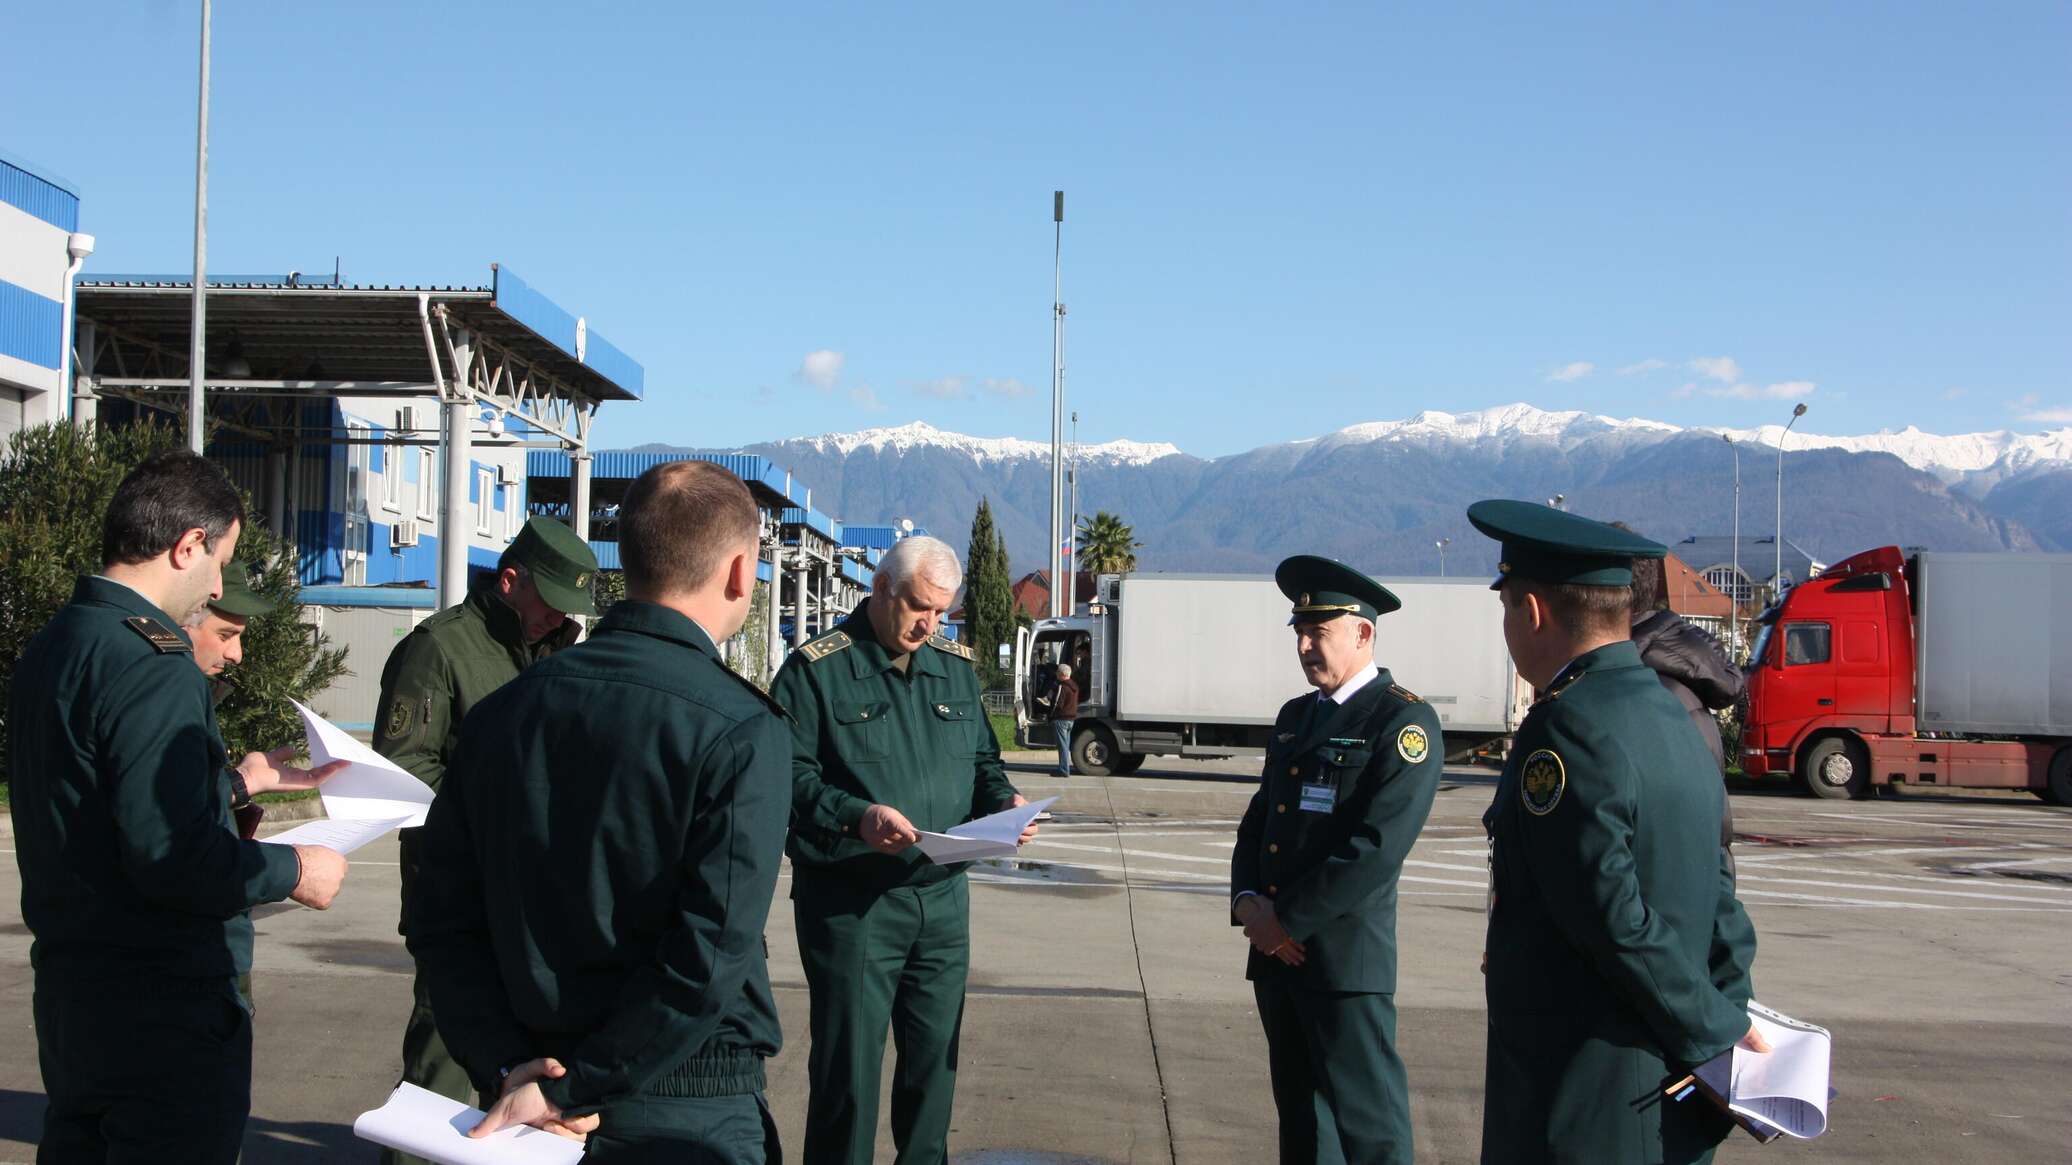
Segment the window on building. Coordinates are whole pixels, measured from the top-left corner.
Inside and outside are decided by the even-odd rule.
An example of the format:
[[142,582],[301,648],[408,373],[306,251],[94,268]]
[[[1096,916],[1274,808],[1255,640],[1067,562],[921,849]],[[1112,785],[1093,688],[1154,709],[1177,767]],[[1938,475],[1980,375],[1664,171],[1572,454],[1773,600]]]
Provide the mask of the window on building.
[[381,474],[381,506],[389,512],[401,512],[402,457],[407,454],[406,446],[394,445],[385,451],[388,455],[384,457]]
[[1753,596],[1755,588],[1748,576],[1731,565],[1720,565],[1707,569],[1703,575],[1706,582],[1717,590],[1733,599],[1736,603],[1745,603]]
[[491,522],[497,488],[493,471],[479,466],[476,470],[475,512],[476,516],[476,532],[481,535],[489,535],[492,529]]
[[435,449],[428,447],[418,448],[417,514],[420,519],[428,522],[433,520],[437,514],[435,484],[438,477],[437,453]]
[[1784,646],[1786,667],[1824,663],[1829,661],[1831,653],[1831,629],[1827,623],[1795,623],[1787,625]]

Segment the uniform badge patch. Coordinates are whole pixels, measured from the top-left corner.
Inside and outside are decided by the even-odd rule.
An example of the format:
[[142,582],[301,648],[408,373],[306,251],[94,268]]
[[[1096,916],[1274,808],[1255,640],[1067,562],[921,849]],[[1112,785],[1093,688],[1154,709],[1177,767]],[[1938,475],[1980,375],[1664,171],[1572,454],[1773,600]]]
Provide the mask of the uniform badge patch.
[[1406,762],[1414,764],[1420,763],[1427,758],[1430,744],[1427,733],[1419,726],[1414,724],[1404,727],[1399,733],[1396,744],[1398,753]]
[[409,701],[402,699],[394,699],[384,725],[384,735],[391,740],[403,737],[411,728],[412,714]]
[[1526,809],[1535,816],[1546,815],[1557,806],[1565,790],[1565,767],[1560,757],[1552,750],[1540,749],[1529,755],[1521,769],[1521,799]]

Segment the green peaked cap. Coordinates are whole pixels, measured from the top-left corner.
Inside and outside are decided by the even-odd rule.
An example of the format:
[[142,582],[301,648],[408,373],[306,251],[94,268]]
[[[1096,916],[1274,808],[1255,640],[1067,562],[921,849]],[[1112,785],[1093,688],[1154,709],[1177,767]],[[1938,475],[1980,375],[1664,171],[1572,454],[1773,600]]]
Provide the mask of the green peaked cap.
[[1365,574],[1333,559],[1312,555],[1297,555],[1281,561],[1275,572],[1276,585],[1293,603],[1289,623],[1326,620],[1345,614],[1356,614],[1371,621],[1401,608],[1401,602],[1391,591]]
[[1600,522],[1541,504],[1509,499],[1491,499],[1475,502],[1467,511],[1470,522],[1481,532],[1502,544],[1499,574],[1491,589],[1499,589],[1507,578],[1521,578],[1545,583],[1625,587],[1632,584],[1632,560],[1639,558],[1663,558],[1667,550],[1662,544]]
[[597,612],[589,587],[598,568],[593,550],[564,523],[542,516],[530,517],[499,560],[499,569],[520,564],[529,572],[537,590],[549,606],[566,614],[592,616]]
[[211,608],[224,615],[243,618],[251,618],[271,610],[274,605],[271,600],[257,593],[250,585],[248,568],[244,562],[234,560],[225,564],[222,571],[222,595],[208,604]]

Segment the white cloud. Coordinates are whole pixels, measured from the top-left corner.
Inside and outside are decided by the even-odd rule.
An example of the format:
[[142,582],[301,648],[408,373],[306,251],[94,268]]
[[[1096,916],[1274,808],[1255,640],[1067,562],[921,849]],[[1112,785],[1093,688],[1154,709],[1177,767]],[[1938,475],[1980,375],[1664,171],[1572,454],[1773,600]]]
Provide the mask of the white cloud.
[[1969,390],[1962,387],[1952,387],[1945,390],[1941,395],[1941,399],[1948,401],[1953,401],[1961,399],[1968,395]]
[[883,403],[868,385],[855,387],[849,390],[848,396],[852,404],[867,411],[882,411],[885,407]]
[[959,400],[968,398],[969,377],[962,375],[948,375],[914,385],[914,390],[918,395],[943,400]]
[[1016,398],[1031,395],[1034,391],[1031,387],[1013,377],[1002,378],[988,377],[979,382],[980,389],[990,395],[1006,398]]
[[2053,407],[2055,408],[2027,409],[2017,414],[2020,420],[2032,423],[2057,424],[2072,424],[2072,407]]
[[1745,383],[1738,383],[1722,388],[1708,388],[1703,390],[1708,396],[1748,400],[1787,400],[1803,398],[1812,395],[1816,388],[1815,383],[1808,381],[1785,381],[1758,387]]
[[839,379],[845,360],[843,353],[828,349],[819,349],[807,353],[795,375],[806,383],[824,392],[831,391]]
[[1595,365],[1587,361],[1576,361],[1564,365],[1547,376],[1547,380],[1551,382],[1569,383],[1584,378],[1595,370]]
[[2018,410],[2022,409],[2033,408],[2040,403],[2040,395],[2034,392],[2030,392],[2022,395],[2010,402],[2010,407]]
[[1653,372],[1669,367],[1669,362],[1656,358],[1648,358],[1622,367],[1618,369],[1618,374],[1622,376],[1638,375]]
[[1677,399],[1687,399],[1695,395],[1698,386],[1693,382],[1687,382],[1670,393],[1671,397]]
[[1691,359],[1688,363],[1688,367],[1702,377],[1726,384],[1736,384],[1743,374],[1738,363],[1732,357],[1699,357]]

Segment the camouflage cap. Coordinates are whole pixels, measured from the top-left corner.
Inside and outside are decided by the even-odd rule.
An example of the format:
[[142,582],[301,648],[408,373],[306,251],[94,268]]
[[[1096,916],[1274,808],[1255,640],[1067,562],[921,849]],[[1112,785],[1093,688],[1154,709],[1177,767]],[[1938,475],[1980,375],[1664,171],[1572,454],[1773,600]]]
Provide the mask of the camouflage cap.
[[274,602],[251,588],[248,569],[245,563],[234,560],[224,565],[222,572],[222,596],[210,602],[209,607],[222,615],[238,618],[250,618],[273,609]]
[[533,516],[499,558],[499,569],[515,565],[524,566],[544,602],[565,614],[592,616],[597,611],[589,587],[598,568],[596,558],[589,545],[564,523],[546,517]]

